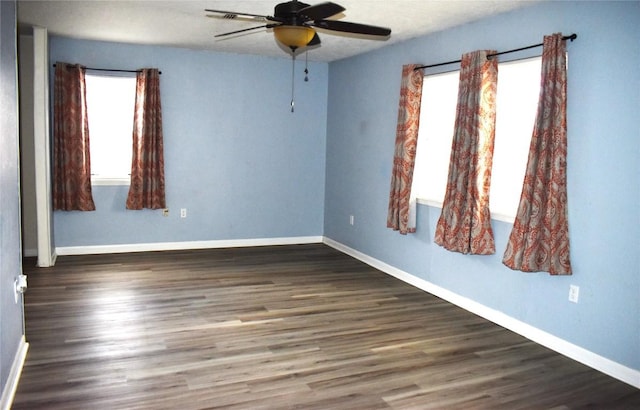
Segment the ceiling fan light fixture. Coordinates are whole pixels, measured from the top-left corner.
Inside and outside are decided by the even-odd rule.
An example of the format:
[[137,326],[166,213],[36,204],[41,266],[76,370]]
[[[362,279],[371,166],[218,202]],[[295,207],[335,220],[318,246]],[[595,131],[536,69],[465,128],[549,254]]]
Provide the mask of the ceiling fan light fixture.
[[303,26],[281,25],[273,28],[274,35],[279,42],[294,50],[297,48],[303,47],[309,44],[315,35],[315,31],[311,27]]

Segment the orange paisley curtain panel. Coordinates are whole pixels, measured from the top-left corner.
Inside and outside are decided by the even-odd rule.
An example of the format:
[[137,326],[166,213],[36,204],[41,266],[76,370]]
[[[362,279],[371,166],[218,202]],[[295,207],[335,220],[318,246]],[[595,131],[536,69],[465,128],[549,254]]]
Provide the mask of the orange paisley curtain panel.
[[417,65],[403,65],[395,145],[387,221],[387,226],[404,234],[415,232],[415,202],[411,201],[411,189],[417,144],[424,73],[423,69],[416,69]]
[[566,166],[567,148],[566,102],[567,98],[566,45],[561,34],[556,34],[544,37],[542,61],[541,91],[539,100],[538,111],[533,132],[525,177],[517,214],[502,262],[512,269],[530,272],[544,271],[554,275],[571,275],[567,210]]
[[75,211],[95,211],[95,205],[92,197],[89,134],[86,100],[85,67],[57,62],[55,71],[54,86],[53,152],[53,174],[52,201],[54,210]]
[[133,150],[131,176],[131,181],[126,204],[126,209],[139,210],[144,208],[151,209],[161,209],[166,207],[165,200],[165,189],[162,121],[160,93],[160,72],[156,69],[142,69],[137,74],[133,139]]
[[442,210],[436,227],[435,242],[448,250],[468,254],[486,255],[495,253],[495,245],[490,221],[489,194],[494,145],[495,127],[495,105],[497,85],[498,64],[496,59],[487,59],[487,55],[496,51],[481,50],[462,55],[456,117],[447,184]]

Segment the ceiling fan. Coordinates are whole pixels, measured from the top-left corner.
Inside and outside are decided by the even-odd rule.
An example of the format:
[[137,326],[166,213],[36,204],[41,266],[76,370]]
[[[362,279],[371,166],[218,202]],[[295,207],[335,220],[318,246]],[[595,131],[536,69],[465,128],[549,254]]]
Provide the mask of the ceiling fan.
[[[222,18],[233,20],[239,18],[243,20],[259,21],[267,24],[238,30],[216,35],[215,37],[223,37],[263,28],[272,29],[275,37],[279,42],[290,49],[292,53],[292,79],[291,112],[294,113],[294,85],[295,53],[298,48],[320,45],[321,41],[314,28],[336,32],[350,33],[381,38],[387,38],[391,33],[391,29],[370,25],[328,19],[345,11],[344,7],[332,2],[325,2],[314,5],[310,5],[296,0],[286,2],[280,3],[275,6],[273,16],[211,9],[205,9],[206,12],[220,14]],[[305,69],[305,75],[309,71]]]
[[275,5],[274,16],[209,9],[204,10],[208,12],[220,14],[227,19],[246,18],[267,23],[262,25],[238,30],[216,35],[215,37],[222,37],[263,28],[272,29],[276,39],[290,49],[294,54],[297,49],[302,47],[320,45],[320,39],[314,28],[330,31],[365,35],[383,38],[391,35],[391,29],[370,25],[327,19],[345,11],[344,7],[332,2],[325,2],[313,5],[294,0]]

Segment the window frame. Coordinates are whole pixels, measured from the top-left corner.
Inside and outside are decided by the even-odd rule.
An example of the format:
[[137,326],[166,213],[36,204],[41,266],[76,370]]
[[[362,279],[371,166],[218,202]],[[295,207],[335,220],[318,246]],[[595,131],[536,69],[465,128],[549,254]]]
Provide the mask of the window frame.
[[[126,73],[112,73],[94,72],[96,73],[85,72],[85,81],[87,97],[87,101],[90,101],[89,92],[90,88],[87,79],[103,78],[114,79],[124,79],[132,83],[131,96],[132,100],[126,102],[131,108],[131,131],[129,134],[129,144],[131,155],[133,150],[133,119],[135,107],[136,74]],[[93,168],[91,171],[91,186],[129,186],[131,173],[130,167],[126,177],[122,176],[102,176],[95,174]],[[95,141],[94,133],[91,132],[91,125],[90,104],[87,103],[87,113],[90,132],[89,138],[90,147],[93,147],[92,143]],[[92,169],[93,163],[94,152],[91,152],[92,156]],[[123,140],[126,137],[122,136]]]
[[[521,138],[526,138],[526,155],[524,155],[524,162],[522,165],[523,177],[526,170],[528,153],[538,104],[539,87],[536,92],[535,108],[533,111],[533,116],[531,126]],[[441,209],[443,205],[444,197],[439,201],[432,198],[426,198],[418,194],[414,196],[417,204],[425,205]],[[491,215],[491,219],[510,223],[514,222],[517,212],[517,205],[512,215],[500,212],[490,211]],[[537,60],[537,64],[541,64],[541,55],[532,55],[526,57],[508,60],[499,62],[499,65],[510,65],[521,62],[525,62]],[[461,69],[457,68],[452,70],[442,70],[425,74],[424,78],[446,74],[459,73]],[[451,130],[451,142],[453,135],[453,127]],[[497,94],[496,103],[500,97]],[[499,112],[497,112],[496,118],[499,118]],[[450,149],[448,150],[449,156],[446,158],[450,158]],[[500,87],[500,80],[498,80],[498,87]],[[422,140],[418,138],[418,144]],[[416,160],[419,158],[416,152]],[[521,191],[521,185],[519,185],[519,191]],[[447,163],[447,174],[449,161]],[[499,127],[496,122],[496,129]],[[456,90],[456,99],[457,97],[457,88]],[[493,169],[492,171],[492,180],[493,178]],[[497,144],[498,138],[495,139]],[[520,197],[518,193],[518,201]],[[419,151],[418,146],[416,151]],[[498,72],[500,75],[500,68]],[[425,86],[425,92],[427,91]],[[498,88],[498,94],[500,88]],[[495,147],[494,154],[495,156]]]

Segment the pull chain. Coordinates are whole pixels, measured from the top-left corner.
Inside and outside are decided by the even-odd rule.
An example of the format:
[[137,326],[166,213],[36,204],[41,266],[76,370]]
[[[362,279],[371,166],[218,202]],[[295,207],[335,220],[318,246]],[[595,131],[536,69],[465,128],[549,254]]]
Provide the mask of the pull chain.
[[295,51],[292,55],[292,79],[291,86],[292,84],[291,99],[291,112],[294,113],[294,109],[295,101],[294,103],[295,83]]

